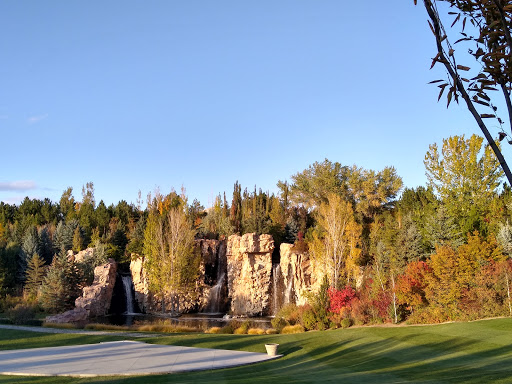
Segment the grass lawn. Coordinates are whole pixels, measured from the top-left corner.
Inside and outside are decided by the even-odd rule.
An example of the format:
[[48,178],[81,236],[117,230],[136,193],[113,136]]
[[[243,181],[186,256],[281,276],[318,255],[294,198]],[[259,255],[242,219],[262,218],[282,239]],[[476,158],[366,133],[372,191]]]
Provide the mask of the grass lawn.
[[[512,319],[497,319],[476,322],[412,327],[369,327],[298,334],[258,336],[238,335],[183,334],[168,336],[152,336],[138,340],[152,343],[264,352],[264,342],[275,342],[281,344],[279,351],[284,357],[277,360],[235,368],[178,374],[121,378],[86,378],[28,377],[0,376],[0,383],[210,383],[315,383],[322,382],[345,383],[463,383],[484,383],[495,382],[512,383]],[[102,341],[126,339],[112,336],[90,336],[66,334],[45,334],[1,329],[0,334],[0,349],[10,349],[91,343]]]

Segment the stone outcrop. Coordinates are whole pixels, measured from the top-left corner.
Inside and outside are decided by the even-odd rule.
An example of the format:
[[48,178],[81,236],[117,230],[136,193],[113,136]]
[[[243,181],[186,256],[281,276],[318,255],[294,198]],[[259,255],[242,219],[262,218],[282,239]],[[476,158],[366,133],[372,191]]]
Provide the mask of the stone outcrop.
[[317,265],[307,252],[302,252],[295,250],[293,244],[284,243],[280,245],[280,269],[283,281],[283,303],[293,303],[301,306],[307,302],[307,293],[317,291],[321,283],[324,271],[321,265]]
[[73,251],[69,250],[67,254],[69,259],[75,262],[82,262],[86,261],[90,259],[94,256],[95,248],[90,247],[77,253],[78,254],[74,254]]
[[253,233],[241,236],[233,235],[228,238],[227,249],[226,253],[227,259],[228,295],[231,302],[231,312],[235,315],[243,315],[252,316],[269,314],[271,311],[270,289],[271,285],[272,263],[272,253],[274,249],[274,241],[271,235],[257,235]]
[[135,300],[142,311],[145,312],[149,310],[149,282],[147,278],[147,274],[144,268],[144,257],[142,256],[134,258],[132,254],[132,258],[130,264],[130,269],[133,283],[134,287],[135,296]]
[[102,316],[107,314],[110,307],[112,296],[116,278],[117,264],[113,259],[109,259],[105,265],[97,266],[94,270],[94,279],[92,285],[84,287],[82,297],[77,298],[75,302],[75,307],[85,309],[90,317]]
[[[272,265],[272,254],[274,250],[274,241],[271,235],[257,235],[253,233],[241,236],[233,235],[226,240],[197,240],[196,244],[201,254],[201,260],[199,277],[193,289],[180,294],[180,312],[219,312],[229,311],[232,315],[254,316],[275,314],[282,305],[289,303],[300,305],[307,303],[307,294],[318,290],[325,272],[325,266],[311,258],[306,250],[299,250],[291,244],[280,244],[280,263]],[[135,290],[135,297],[140,309],[146,312],[161,312],[161,299],[153,295],[149,287],[149,280],[145,270],[143,257],[132,257],[130,268]],[[168,311],[171,307],[171,298],[166,296],[165,305]],[[219,302],[220,306],[211,306],[213,301]]]
[[88,311],[83,308],[75,308],[75,309],[67,311],[63,313],[51,316],[47,316],[45,319],[45,323],[56,323],[60,324],[67,323],[72,323],[85,322],[88,318]]

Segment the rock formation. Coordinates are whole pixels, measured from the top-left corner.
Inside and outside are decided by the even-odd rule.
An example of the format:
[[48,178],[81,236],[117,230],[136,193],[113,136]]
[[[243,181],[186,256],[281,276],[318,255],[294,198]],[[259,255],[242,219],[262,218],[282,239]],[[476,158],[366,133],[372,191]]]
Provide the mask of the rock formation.
[[[280,244],[280,263],[272,265],[272,254],[274,250],[274,241],[271,235],[258,235],[251,233],[242,236],[232,235],[226,240],[197,240],[196,244],[201,254],[200,276],[194,288],[180,296],[180,312],[195,312],[199,311],[212,312],[229,310],[233,315],[254,316],[274,314],[281,305],[288,303],[305,304],[307,300],[307,293],[317,291],[324,275],[324,266],[312,259],[307,252],[296,250],[292,244]],[[130,268],[135,290],[135,298],[141,310],[145,312],[161,312],[160,299],[155,297],[150,291],[148,277],[145,270],[143,257],[132,257]],[[166,301],[166,308],[170,308],[170,296]],[[218,302],[219,306],[213,306],[212,301]]]
[[284,243],[280,245],[280,268],[283,281],[284,298],[282,303],[293,303],[301,306],[307,302],[307,293],[318,291],[323,275],[323,268],[311,258],[307,252],[299,252],[295,250],[293,244]]
[[75,308],[60,314],[46,317],[45,322],[50,323],[72,323],[85,321],[90,318],[107,314],[111,304],[112,295],[116,279],[117,264],[113,259],[109,259],[105,265],[97,266],[94,270],[94,280],[91,286],[84,287],[82,296],[75,299]]
[[270,314],[270,293],[272,266],[272,253],[274,249],[274,241],[271,235],[258,235],[252,233],[241,236],[233,235],[228,238],[227,251],[227,260],[228,294],[231,301],[231,312],[235,315],[244,315],[251,316]]
[[147,278],[147,274],[144,268],[144,257],[142,256],[134,258],[132,254],[132,258],[130,264],[130,269],[134,287],[135,295],[135,299],[140,309],[144,312],[149,311],[149,282]]
[[51,316],[47,316],[45,319],[45,323],[56,323],[60,324],[67,323],[72,323],[85,322],[88,318],[88,313],[85,309],[81,308],[77,308],[70,310],[63,313]]
[[109,259],[105,265],[97,266],[94,270],[94,279],[92,285],[83,288],[83,296],[76,299],[75,303],[75,307],[85,309],[90,317],[102,316],[107,314],[110,307],[116,277],[117,265],[113,259]]
[[67,254],[69,259],[75,262],[83,262],[88,260],[94,256],[95,248],[90,247],[77,253],[78,254],[74,254],[72,250],[69,250]]

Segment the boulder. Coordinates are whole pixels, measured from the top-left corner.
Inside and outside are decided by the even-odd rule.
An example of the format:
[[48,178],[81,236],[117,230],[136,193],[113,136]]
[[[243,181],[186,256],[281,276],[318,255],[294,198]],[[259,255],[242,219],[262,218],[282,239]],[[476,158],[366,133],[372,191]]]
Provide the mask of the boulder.
[[88,248],[86,249],[81,251],[74,255],[74,261],[77,262],[83,262],[88,260],[94,256],[94,252],[95,248]]
[[97,266],[94,270],[94,279],[92,285],[84,287],[82,297],[77,298],[75,302],[75,307],[85,309],[90,317],[102,316],[107,314],[110,307],[114,287],[116,278],[117,266],[116,262],[112,259],[108,259],[108,261],[105,265]]
[[88,311],[83,308],[75,308],[75,309],[67,311],[63,313],[57,315],[51,316],[47,316],[45,319],[45,323],[60,323],[58,324],[67,323],[72,323],[83,322],[88,319]]

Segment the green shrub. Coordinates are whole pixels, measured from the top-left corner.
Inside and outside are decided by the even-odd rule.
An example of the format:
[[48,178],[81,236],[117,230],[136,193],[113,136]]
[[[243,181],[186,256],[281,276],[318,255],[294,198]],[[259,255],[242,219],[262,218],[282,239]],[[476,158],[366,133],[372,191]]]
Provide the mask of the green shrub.
[[220,329],[219,333],[222,334],[232,334],[234,333],[234,329],[233,324],[229,324],[221,328]]
[[10,309],[14,308],[16,305],[21,304],[23,303],[23,299],[22,297],[7,295],[1,299],[0,300],[0,312],[6,312]]
[[268,335],[271,335],[279,333],[278,332],[278,330],[274,328],[270,328],[268,329],[264,332]]
[[237,334],[247,334],[250,327],[251,327],[251,322],[248,320],[246,320],[242,322],[242,323],[239,327],[235,329],[234,333]]
[[33,306],[19,303],[14,308],[7,310],[7,317],[12,324],[21,325],[26,325],[31,323],[35,318],[36,311]]
[[344,329],[349,327],[352,326],[352,319],[348,318],[343,318],[340,323],[341,327],[342,328]]
[[307,330],[311,330],[316,328],[317,321],[316,318],[315,314],[312,308],[309,308],[309,309],[303,312],[301,318],[301,323],[303,327]]
[[272,327],[278,330],[280,330],[285,327],[285,326],[290,325],[289,322],[282,317],[277,317],[276,315],[271,321],[271,323]]
[[276,318],[282,318],[287,321],[288,325],[290,324],[293,325],[299,322],[300,316],[300,311],[301,313],[300,307],[294,304],[286,304],[280,309],[276,315]]

